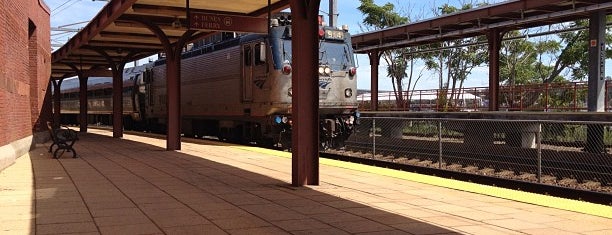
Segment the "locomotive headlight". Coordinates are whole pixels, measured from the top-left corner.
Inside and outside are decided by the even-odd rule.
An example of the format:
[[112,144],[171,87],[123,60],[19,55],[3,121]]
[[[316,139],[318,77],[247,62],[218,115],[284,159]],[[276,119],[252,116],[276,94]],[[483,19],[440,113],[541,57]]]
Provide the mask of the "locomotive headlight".
[[327,66],[320,66],[318,69],[319,74],[322,75],[331,75],[331,68]]
[[284,116],[282,118],[282,122],[285,123],[287,123],[289,121],[288,117]]
[[330,75],[331,73],[331,68],[329,67],[325,67],[324,70],[325,75]]
[[348,89],[345,89],[344,93],[346,98],[352,97],[352,92],[353,92],[351,88],[346,88]]

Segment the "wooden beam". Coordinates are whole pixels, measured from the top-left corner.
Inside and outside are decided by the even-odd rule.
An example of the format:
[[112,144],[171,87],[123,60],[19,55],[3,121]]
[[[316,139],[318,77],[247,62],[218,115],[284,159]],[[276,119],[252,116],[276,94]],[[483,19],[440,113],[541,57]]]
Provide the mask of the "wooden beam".
[[[130,33],[110,32],[100,32],[100,37],[108,38],[123,39],[127,39],[148,40],[152,40],[150,39],[158,40],[156,36],[152,34],[144,34]],[[175,40],[177,40],[181,37],[172,36],[168,37],[171,38]]]
[[112,50],[139,49],[155,49],[162,50],[163,48],[161,45],[157,44],[134,43],[120,43],[116,42],[96,41],[90,41],[89,46],[93,47],[104,48],[104,50]]

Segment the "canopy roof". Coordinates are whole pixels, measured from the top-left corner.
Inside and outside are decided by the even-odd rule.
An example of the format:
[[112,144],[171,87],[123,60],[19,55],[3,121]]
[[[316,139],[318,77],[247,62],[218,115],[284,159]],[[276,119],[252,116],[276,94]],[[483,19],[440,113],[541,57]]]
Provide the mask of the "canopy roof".
[[[127,62],[150,56],[163,51],[163,43],[147,24],[157,26],[167,37],[169,44],[175,44],[189,28],[188,14],[200,13],[211,14],[218,14],[223,16],[266,17],[269,12],[277,12],[289,6],[289,0],[208,0],[204,1],[192,0],[112,0],[92,19],[88,25],[52,54],[52,78],[57,79],[76,75],[75,68],[85,71],[89,71],[90,76],[108,74],[109,62],[105,54],[114,62]],[[196,29],[195,33],[186,40],[190,41],[201,39],[218,31],[205,29]],[[245,24],[240,31],[247,32],[252,32],[251,25]]]
[[461,38],[483,35],[494,30],[501,32],[506,31],[547,25],[581,19],[588,18],[591,13],[602,10],[608,14],[612,12],[612,3],[608,0],[511,0],[500,3],[468,10],[385,29],[353,35],[352,43],[356,53],[366,53],[378,50],[384,50],[421,45]]

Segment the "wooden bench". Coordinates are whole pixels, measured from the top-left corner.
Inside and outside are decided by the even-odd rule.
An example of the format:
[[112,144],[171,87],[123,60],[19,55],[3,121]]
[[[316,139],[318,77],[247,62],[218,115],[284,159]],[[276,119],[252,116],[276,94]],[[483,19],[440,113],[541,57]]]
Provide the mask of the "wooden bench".
[[[49,148],[49,153],[53,152],[53,157],[58,158],[62,156],[66,152],[72,152],[72,157],[75,158],[77,157],[77,154],[73,147],[78,138],[77,132],[66,127],[62,128],[55,128],[51,122],[47,122],[47,126],[51,137],[52,142],[53,142]],[[53,148],[55,145],[57,148],[54,152]]]

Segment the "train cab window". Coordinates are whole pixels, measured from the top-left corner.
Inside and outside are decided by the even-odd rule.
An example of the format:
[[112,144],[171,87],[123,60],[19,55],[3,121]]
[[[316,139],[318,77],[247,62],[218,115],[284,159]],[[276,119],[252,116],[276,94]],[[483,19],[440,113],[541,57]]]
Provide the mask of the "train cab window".
[[257,43],[255,46],[255,65],[261,65],[266,63],[266,50],[265,43],[261,42],[262,43]]
[[247,66],[251,66],[252,64],[252,50],[250,46],[251,45],[247,45],[245,46],[244,47],[244,65]]

